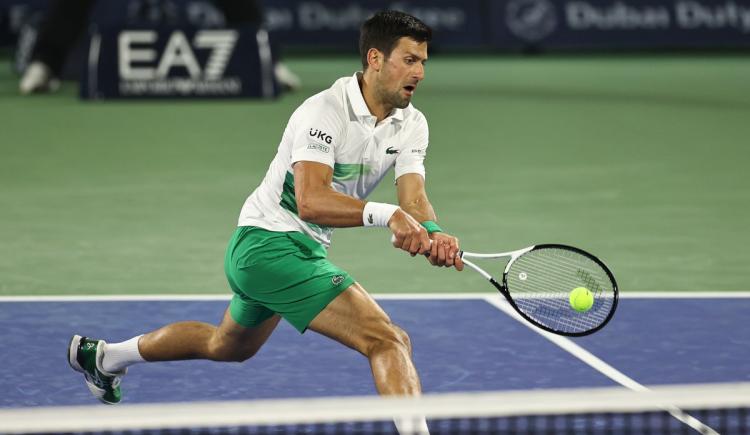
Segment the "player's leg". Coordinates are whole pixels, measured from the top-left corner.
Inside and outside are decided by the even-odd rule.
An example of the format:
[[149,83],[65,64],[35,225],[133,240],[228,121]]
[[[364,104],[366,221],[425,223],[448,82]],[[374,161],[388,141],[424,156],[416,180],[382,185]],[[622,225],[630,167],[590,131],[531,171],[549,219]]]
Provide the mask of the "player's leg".
[[355,283],[340,294],[308,324],[310,329],[335,340],[359,352],[368,358],[377,390],[382,395],[418,395],[422,392],[419,378],[411,357],[411,347],[409,338],[405,331],[392,323],[390,318],[374,300],[359,284]]
[[[266,281],[263,276],[247,272],[256,260],[263,264],[276,262],[278,257],[288,257],[283,249],[288,243],[279,244],[279,240],[286,241],[284,233],[274,233],[250,227],[241,227],[236,229],[229,242],[225,257],[225,273],[234,295],[219,327],[202,322],[190,321],[173,323],[150,333],[119,343],[108,344],[102,340],[92,339],[76,335],[71,340],[68,350],[69,362],[72,368],[84,374],[87,384],[94,395],[104,403],[117,403],[121,400],[120,381],[128,366],[139,362],[195,359],[207,359],[219,361],[243,361],[255,354],[267,339],[281,318],[257,300],[248,296],[248,289]],[[274,261],[261,261],[267,257]]]
[[[382,395],[400,395],[415,396],[421,394],[421,384],[411,356],[411,345],[409,337],[405,331],[391,322],[390,318],[366,291],[359,284],[354,283],[329,303],[309,324],[309,328],[360,352],[368,358],[377,390]],[[400,434],[409,434],[430,435],[425,418],[412,418],[393,420]]]
[[[280,317],[276,315],[270,317],[256,327],[244,327],[235,321],[227,309],[222,321],[218,327],[210,324],[194,321],[189,321],[174,323],[142,336],[139,341],[138,346],[141,357],[147,362],[199,359],[206,359],[216,361],[227,361],[242,362],[255,355],[268,338],[278,324]],[[105,369],[107,357],[105,353]]]
[[[128,366],[142,362],[200,359],[208,359],[218,361],[243,361],[253,356],[265,342],[278,324],[280,317],[267,311],[255,312],[256,326],[244,326],[233,319],[231,312],[239,312],[235,298],[226,313],[219,327],[202,322],[190,321],[173,323],[157,330],[120,343],[109,344],[102,340],[93,339],[76,335],[71,340],[68,351],[70,367],[84,374],[87,385],[94,396],[104,403],[113,404],[120,402],[122,395],[120,387],[121,378],[126,372]],[[249,316],[238,318],[245,324],[253,324]],[[252,311],[246,310],[245,314]]]

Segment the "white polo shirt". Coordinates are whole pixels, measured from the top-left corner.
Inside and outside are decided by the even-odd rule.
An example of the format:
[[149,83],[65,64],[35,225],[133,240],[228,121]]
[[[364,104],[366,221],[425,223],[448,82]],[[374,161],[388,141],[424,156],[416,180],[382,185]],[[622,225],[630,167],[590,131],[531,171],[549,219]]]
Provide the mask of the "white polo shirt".
[[364,200],[375,188],[391,167],[395,166],[395,179],[406,173],[417,173],[425,177],[424,160],[428,143],[428,127],[424,115],[411,105],[404,109],[395,109],[379,124],[366,106],[357,78],[362,73],[356,73],[351,77],[339,78],[330,88],[307,99],[292,115],[287,125],[277,152],[262,182],[244,203],[238,222],[238,226],[255,226],[274,231],[298,231],[309,235],[326,247],[330,246],[332,229],[304,221],[298,217],[294,189],[293,164],[298,161],[311,161],[323,163],[333,168],[332,186],[336,191]]

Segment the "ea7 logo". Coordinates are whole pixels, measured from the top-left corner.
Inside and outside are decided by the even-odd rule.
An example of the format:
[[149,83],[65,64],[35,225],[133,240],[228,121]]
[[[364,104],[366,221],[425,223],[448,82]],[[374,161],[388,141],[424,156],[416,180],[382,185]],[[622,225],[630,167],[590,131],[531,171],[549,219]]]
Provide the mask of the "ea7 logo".
[[331,136],[318,129],[315,129],[311,128],[308,134],[312,137],[320,139],[324,141],[328,144],[331,144],[332,140]]
[[[179,67],[186,70],[192,79],[200,79],[215,80],[221,78],[230,59],[238,37],[237,31],[231,30],[208,30],[198,31],[192,41],[192,46],[183,32],[178,30],[171,33],[163,51],[160,56],[155,46],[159,36],[156,31],[144,30],[137,31],[123,31],[118,36],[118,67],[121,80],[149,80],[166,78],[172,68]],[[196,57],[193,49],[210,49],[211,51],[203,70]]]

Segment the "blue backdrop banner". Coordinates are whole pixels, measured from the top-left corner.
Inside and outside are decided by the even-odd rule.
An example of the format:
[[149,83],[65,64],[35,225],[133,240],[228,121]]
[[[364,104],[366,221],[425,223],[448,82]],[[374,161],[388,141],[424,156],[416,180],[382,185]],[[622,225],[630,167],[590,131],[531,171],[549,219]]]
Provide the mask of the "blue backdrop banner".
[[509,1],[490,1],[491,41],[495,47],[505,49],[536,48],[544,50],[673,49],[750,47],[750,1],[682,0],[619,0],[615,1],[587,0],[507,0]]
[[289,0],[264,1],[267,25],[275,40],[284,45],[296,46],[337,47],[356,52],[360,25],[377,10],[388,9],[400,10],[415,15],[433,28],[434,34],[433,46],[439,49],[446,48],[483,47],[488,43],[485,22],[486,2],[479,0],[422,0],[400,1],[367,0],[359,1],[323,0],[311,1]]

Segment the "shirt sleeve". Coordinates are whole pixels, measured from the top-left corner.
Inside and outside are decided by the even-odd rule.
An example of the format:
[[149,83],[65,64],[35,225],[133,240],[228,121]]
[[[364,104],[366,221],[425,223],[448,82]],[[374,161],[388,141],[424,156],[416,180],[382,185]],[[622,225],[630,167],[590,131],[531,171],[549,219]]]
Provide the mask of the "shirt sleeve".
[[341,118],[332,108],[319,105],[313,105],[300,112],[295,120],[295,127],[291,153],[291,163],[293,164],[298,161],[312,161],[325,164],[333,168],[335,160],[335,148],[343,141],[344,123]]
[[420,114],[416,121],[415,127],[407,137],[402,149],[397,158],[395,164],[395,178],[397,179],[401,176],[408,173],[418,173],[425,179],[425,171],[424,162],[429,141],[429,134],[428,125],[424,116]]

